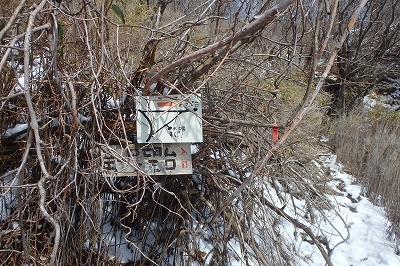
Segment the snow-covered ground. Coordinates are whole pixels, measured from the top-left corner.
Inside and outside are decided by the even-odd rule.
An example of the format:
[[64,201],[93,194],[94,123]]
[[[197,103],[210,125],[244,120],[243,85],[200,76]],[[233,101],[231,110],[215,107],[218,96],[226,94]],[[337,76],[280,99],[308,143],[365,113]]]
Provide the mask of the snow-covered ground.
[[[362,188],[354,184],[355,178],[343,171],[343,167],[336,161],[336,155],[331,155],[314,163],[322,169],[329,169],[331,180],[328,184],[335,195],[327,196],[335,210],[327,209],[315,214],[317,223],[312,224],[306,219],[300,216],[296,216],[291,206],[285,207],[285,212],[311,228],[314,234],[320,239],[324,249],[328,253],[327,246],[331,252],[331,260],[334,266],[369,266],[382,265],[395,266],[400,265],[400,257],[395,254],[395,242],[388,239],[386,232],[387,224],[384,211],[379,207],[372,204],[369,199],[361,195]],[[286,237],[295,251],[302,259],[297,260],[300,266],[325,266],[325,261],[315,244],[312,244],[312,240],[300,230],[295,228],[291,223],[282,219],[283,225],[286,232]],[[141,256],[136,247],[128,244],[119,232],[111,233],[111,227],[104,228],[104,240],[114,247],[110,253],[111,258],[117,258],[121,263]],[[200,248],[206,255],[213,247],[203,239],[198,239]],[[241,257],[239,244],[233,238],[229,245],[237,255],[236,257]],[[232,259],[230,266],[249,265],[239,259]],[[208,230],[197,233],[204,236],[208,235]],[[303,204],[300,200],[294,199],[299,207]],[[200,265],[195,262],[193,266]],[[259,264],[249,264],[254,266]]]
[[400,111],[400,79],[393,79],[387,78],[386,80],[377,85],[375,91],[371,91],[368,95],[365,96],[363,102],[364,102],[364,106],[369,107],[373,107],[377,105],[380,105],[390,110],[395,110]]
[[[331,198],[336,204],[337,210],[344,219],[345,223],[336,217],[332,216],[328,220],[346,236],[345,225],[349,231],[349,236],[348,240],[336,246],[332,252],[331,259],[334,266],[363,266],[386,265],[393,266],[400,265],[400,256],[395,255],[395,243],[389,240],[386,233],[387,221],[385,217],[385,213],[381,208],[374,205],[366,198],[360,195],[362,188],[353,184],[354,178],[343,171],[341,166],[336,161],[336,157],[332,155],[326,162],[325,166],[332,170],[331,175],[334,181],[330,184],[340,195]],[[309,260],[302,262],[302,265],[324,266],[325,262],[318,250],[316,246],[302,240],[298,245],[298,252]],[[340,241],[335,232],[331,235],[325,234],[332,246]],[[332,228],[327,221],[323,221],[320,225],[321,231],[327,228]]]

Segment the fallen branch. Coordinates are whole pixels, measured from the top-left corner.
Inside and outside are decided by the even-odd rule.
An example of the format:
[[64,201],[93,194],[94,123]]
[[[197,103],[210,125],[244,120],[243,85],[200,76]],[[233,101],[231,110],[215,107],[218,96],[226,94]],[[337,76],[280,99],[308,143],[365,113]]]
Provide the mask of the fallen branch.
[[317,237],[314,234],[308,226],[307,226],[295,219],[286,214],[282,209],[276,207],[264,197],[263,199],[262,197],[262,202],[266,205],[273,211],[290,222],[296,227],[301,229],[310,237],[321,253],[321,254],[324,258],[325,261],[328,266],[334,266],[331,261],[328,254],[329,250],[328,249],[328,253],[325,251]]
[[149,91],[151,85],[157,82],[161,79],[167,74],[174,69],[188,62],[196,59],[208,54],[215,52],[221,48],[229,46],[233,46],[241,40],[249,36],[254,35],[258,31],[264,28],[269,24],[275,20],[286,8],[295,2],[295,0],[288,0],[281,3],[275,7],[265,12],[260,15],[256,16],[254,20],[245,26],[239,31],[220,41],[203,48],[192,53],[166,66],[149,79],[145,86],[143,91],[143,95],[146,95]]

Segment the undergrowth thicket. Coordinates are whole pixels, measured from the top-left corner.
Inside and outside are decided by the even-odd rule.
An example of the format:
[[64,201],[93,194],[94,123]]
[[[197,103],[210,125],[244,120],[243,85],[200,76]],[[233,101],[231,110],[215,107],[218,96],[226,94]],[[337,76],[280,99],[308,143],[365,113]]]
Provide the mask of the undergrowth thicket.
[[379,105],[373,108],[364,108],[360,107],[355,111],[335,122],[335,133],[332,142],[339,160],[345,165],[347,169],[365,189],[365,195],[373,199],[375,203],[384,208],[387,214],[390,227],[388,232],[399,239],[400,235],[400,149],[400,119],[398,111],[392,111]]
[[[277,1],[281,11],[259,1],[237,2],[225,1],[155,1],[22,1],[8,3],[2,14],[2,26],[8,25],[0,45],[1,148],[0,175],[1,210],[0,258],[5,265],[112,265],[121,262],[118,251],[121,246],[130,248],[132,256],[123,263],[138,265],[194,265],[229,265],[233,259],[246,264],[275,265],[296,265],[296,251],[281,233],[284,218],[310,238],[330,265],[329,251],[310,229],[296,219],[305,219],[318,231],[319,219],[327,219],[323,211],[330,208],[323,182],[328,179],[313,162],[317,155],[330,153],[329,147],[321,145],[320,137],[327,132],[326,109],[331,98],[322,92],[313,103],[312,93],[321,90],[314,83],[316,64],[321,54],[317,54],[318,38],[327,41],[326,50],[334,58],[336,54],[327,29],[329,20],[336,17],[326,15],[323,3],[319,9],[311,1],[299,6],[293,0]],[[139,171],[133,176],[106,175],[101,161],[101,150],[112,150],[111,145],[117,145],[122,149],[135,142],[136,118],[135,97],[151,94],[161,96],[166,90],[174,94],[200,94],[203,110],[203,142],[194,144],[198,150],[192,155],[194,175],[154,176]],[[341,25],[351,25],[350,15],[363,6],[351,5],[342,11]],[[138,169],[134,159],[112,152],[113,159],[123,161]],[[273,141],[271,127],[279,126],[279,139]],[[292,217],[282,209],[288,205],[297,212]],[[315,62],[315,67],[300,64],[305,61]],[[254,10],[259,10],[264,16],[254,16]],[[318,22],[325,23],[322,27],[312,15],[318,13]],[[18,2],[22,8],[13,14]],[[237,242],[240,252],[232,247]],[[327,71],[333,66],[325,62]]]

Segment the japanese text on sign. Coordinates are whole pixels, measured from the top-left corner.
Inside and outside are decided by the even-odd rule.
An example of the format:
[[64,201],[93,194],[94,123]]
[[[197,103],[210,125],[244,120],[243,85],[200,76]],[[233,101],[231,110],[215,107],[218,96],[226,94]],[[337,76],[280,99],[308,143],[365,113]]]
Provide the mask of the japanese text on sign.
[[189,143],[184,143],[180,144],[163,144],[143,145],[139,144],[131,145],[123,149],[120,146],[114,145],[109,146],[118,153],[118,154],[129,162],[118,160],[118,156],[113,156],[109,151],[101,150],[102,155],[101,157],[103,173],[104,176],[129,176],[138,175],[138,170],[133,167],[130,163],[139,167],[141,171],[149,175],[167,175],[188,174],[192,174],[192,165],[190,145]]
[[180,95],[170,95],[166,96],[136,96],[137,124],[137,135],[138,143],[185,143],[202,142],[203,138],[202,133],[202,120],[201,122],[202,110],[201,102],[197,95],[192,95],[187,98]]

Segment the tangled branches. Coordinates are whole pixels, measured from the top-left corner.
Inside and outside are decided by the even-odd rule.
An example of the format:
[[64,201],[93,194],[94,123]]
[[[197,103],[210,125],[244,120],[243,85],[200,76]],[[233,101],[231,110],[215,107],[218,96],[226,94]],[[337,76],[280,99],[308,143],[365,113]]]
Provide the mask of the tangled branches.
[[[283,232],[282,219],[286,219],[311,237],[329,262],[329,249],[323,247],[311,230],[283,211],[281,207],[290,205],[296,214],[313,222],[315,212],[324,213],[330,204],[316,186],[309,172],[313,164],[300,162],[295,147],[304,132],[299,132],[287,148],[278,147],[271,139],[270,127],[278,122],[281,133],[292,123],[278,143],[283,143],[310,107],[322,85],[323,79],[307,102],[294,114],[289,102],[278,95],[283,93],[278,85],[305,84],[301,79],[291,78],[290,66],[295,66],[298,34],[289,35],[285,29],[297,19],[294,9],[284,12],[295,1],[287,1],[267,11],[262,7],[262,12],[239,30],[238,22],[247,8],[234,6],[236,11],[226,15],[230,28],[224,32],[214,25],[225,25],[221,20],[222,13],[213,11],[214,1],[206,1],[186,14],[170,11],[171,21],[161,26],[168,2],[155,15],[140,2],[130,3],[137,16],[129,17],[112,1],[51,2],[44,0],[37,5],[28,6],[23,0],[12,14],[6,15],[7,23],[0,32],[1,72],[1,190],[0,213],[2,250],[0,257],[6,264],[94,265],[104,263],[113,264],[122,263],[172,265],[191,265],[195,260],[202,265],[229,265],[231,260],[268,265],[294,265],[293,247],[287,244]],[[102,160],[102,151],[117,147],[124,148],[136,141],[136,108],[134,99],[146,94],[167,94],[200,95],[203,106],[203,143],[192,143],[193,175],[151,176],[142,171],[137,163],[113,152],[114,158],[137,170],[137,174],[130,176],[107,175]],[[214,33],[229,35],[215,43],[203,36],[209,25]],[[263,34],[263,28],[274,24],[273,31],[286,33],[274,40]],[[289,46],[294,49],[289,57],[283,55]],[[295,200],[305,200],[305,207],[298,207]]]

